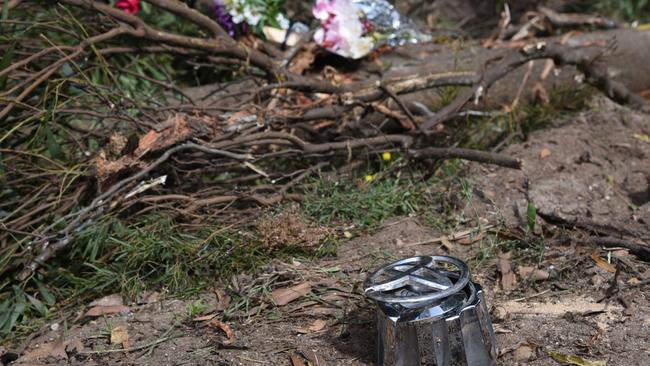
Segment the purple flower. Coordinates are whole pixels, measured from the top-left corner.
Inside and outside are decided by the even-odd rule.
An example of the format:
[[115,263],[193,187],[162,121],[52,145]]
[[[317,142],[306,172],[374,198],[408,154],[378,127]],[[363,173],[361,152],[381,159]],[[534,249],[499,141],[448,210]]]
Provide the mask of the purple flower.
[[214,0],[215,13],[217,22],[218,22],[231,37],[235,37],[236,33],[236,25],[233,20],[226,7],[220,0]]

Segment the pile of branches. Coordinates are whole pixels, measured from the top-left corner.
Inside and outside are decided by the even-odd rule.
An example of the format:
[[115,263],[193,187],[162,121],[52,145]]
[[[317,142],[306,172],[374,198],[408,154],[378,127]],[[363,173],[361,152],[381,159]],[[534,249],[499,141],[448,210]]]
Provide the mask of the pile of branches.
[[[602,45],[567,46],[561,42],[534,41],[512,48],[500,58],[475,71],[449,71],[375,80],[352,80],[328,65],[319,73],[304,75],[305,65],[319,55],[307,37],[286,51],[251,36],[233,40],[212,18],[176,0],[147,0],[157,16],[173,14],[175,21],[157,24],[150,18],[128,14],[99,0],[52,0],[44,10],[41,2],[12,0],[7,2],[12,18],[2,20],[4,54],[0,68],[0,167],[4,170],[0,230],[0,287],[10,286],[12,278],[25,281],[72,241],[76,233],[110,211],[133,215],[164,208],[188,218],[223,212],[228,208],[275,204],[284,200],[301,200],[300,183],[308,176],[324,170],[333,174],[353,168],[361,158],[389,151],[399,152],[411,162],[458,158],[518,169],[523,162],[504,155],[443,145],[448,140],[440,126],[464,114],[467,106],[479,103],[496,81],[533,59],[550,59],[556,66],[573,65],[593,84],[617,101],[643,106],[643,99],[608,77],[606,65],[598,59],[604,51]],[[406,94],[452,86],[462,88],[451,102],[434,112],[401,98]],[[219,83],[205,93],[191,93],[175,84],[178,78],[211,80],[225,75],[234,81]],[[135,95],[128,82],[148,84],[152,91],[149,95]],[[156,63],[164,61],[175,68],[170,70]]]

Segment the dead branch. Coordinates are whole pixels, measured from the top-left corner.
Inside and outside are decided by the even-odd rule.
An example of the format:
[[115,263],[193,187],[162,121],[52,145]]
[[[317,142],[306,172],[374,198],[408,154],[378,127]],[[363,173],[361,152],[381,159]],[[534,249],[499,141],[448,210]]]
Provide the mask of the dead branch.
[[459,148],[427,148],[423,149],[417,150],[411,152],[411,156],[418,159],[432,158],[439,159],[445,159],[456,158],[488,164],[496,165],[516,169],[521,169],[523,162],[519,159],[509,157],[502,154]]
[[610,98],[619,103],[630,104],[634,107],[641,108],[646,105],[645,99],[639,95],[631,92],[621,83],[611,79],[608,73],[607,65],[597,59],[602,55],[602,48],[593,46],[576,48],[556,43],[537,42],[521,49],[511,52],[501,61],[495,65],[486,69],[472,88],[463,92],[448,105],[442,109],[432,118],[420,126],[422,130],[429,130],[438,124],[453,118],[460,110],[472,100],[476,103],[487,94],[490,87],[504,76],[528,62],[537,59],[552,59],[557,66],[568,65],[575,65],[586,77],[586,81],[601,90]]
[[[231,37],[220,35],[208,39],[179,35],[160,30],[148,25],[138,17],[124,12],[101,2],[89,0],[59,0],[69,4],[82,7],[92,11],[99,12],[130,25],[139,31],[132,36],[172,46],[201,50],[213,54],[233,57],[244,62],[248,62],[275,76],[289,76],[288,72],[279,68],[271,59],[257,50],[235,41]],[[204,16],[196,16],[194,10],[186,11],[181,4],[164,0],[157,0],[152,2],[158,4],[203,26],[210,27],[213,33],[221,34],[222,30],[218,30]]]
[[191,8],[184,3],[177,0],[145,0],[148,2],[194,23],[209,31],[213,37],[229,38],[229,36],[217,22],[196,10]]
[[569,229],[580,229],[592,234],[590,239],[595,243],[608,248],[617,247],[625,248],[642,260],[646,261],[650,261],[650,246],[635,242],[625,238],[625,236],[632,237],[640,240],[638,234],[633,232],[606,224],[596,223],[589,220],[575,218],[571,219],[567,219],[555,214],[539,211],[536,213],[548,223],[554,225]]

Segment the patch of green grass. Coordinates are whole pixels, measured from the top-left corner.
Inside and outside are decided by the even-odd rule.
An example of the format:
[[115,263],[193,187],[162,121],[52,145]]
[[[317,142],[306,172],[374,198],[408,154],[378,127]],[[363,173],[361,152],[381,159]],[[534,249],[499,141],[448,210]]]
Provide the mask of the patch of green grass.
[[509,138],[509,143],[514,143],[526,139],[531,132],[544,128],[568,113],[572,113],[587,109],[587,100],[594,95],[594,89],[587,85],[576,87],[558,87],[548,91],[549,103],[531,103],[522,105],[511,112],[488,115],[484,117],[470,116],[449,125],[451,131],[450,134],[460,141],[460,146],[478,149],[487,149],[499,143],[504,139]]
[[[207,223],[199,227],[184,227],[167,215],[150,214],[138,217],[136,223],[113,217],[108,217],[87,227],[69,244],[68,251],[57,257],[66,261],[52,261],[21,287],[16,286],[0,294],[0,340],[6,341],[33,330],[42,320],[52,316],[51,309],[73,306],[81,299],[89,299],[113,293],[120,293],[129,301],[134,300],[145,290],[159,290],[167,296],[186,298],[238,273],[252,271],[267,263],[274,258],[285,260],[293,257],[304,258],[326,255],[332,252],[335,241],[314,249],[293,246],[281,247],[269,247],[244,226],[223,230],[220,225]],[[194,304],[193,309],[198,309],[200,304]]]
[[573,2],[568,5],[568,10],[586,13],[598,13],[598,14],[626,21],[633,21],[637,20],[643,22],[650,21],[650,0],[599,0],[591,1],[583,0],[581,1]]
[[205,311],[207,309],[207,305],[203,303],[204,302],[200,299],[199,299],[192,302],[187,305],[187,311],[188,319],[191,320],[195,318]]
[[306,198],[302,205],[304,212],[319,222],[327,225],[339,222],[351,223],[362,228],[373,228],[393,216],[406,215],[420,211],[425,200],[426,183],[415,179],[396,177],[377,177],[373,175],[366,175],[370,181],[366,181],[366,177],[354,177],[336,181],[319,178],[314,179],[308,187]]
[[334,180],[324,177],[316,177],[307,185],[305,199],[302,203],[302,209],[305,214],[320,223],[327,225],[342,223],[350,223],[359,228],[373,228],[390,218],[397,216],[407,215],[423,211],[431,195],[429,191],[429,183],[423,177],[421,173],[405,172],[392,173],[392,168],[402,164],[398,157],[397,161],[385,163],[377,168],[375,173],[371,170],[364,174],[359,174]]
[[[462,166],[459,160],[452,159],[432,167],[410,167],[411,169],[393,169],[403,163],[399,158],[395,162],[385,163],[375,168],[376,173],[371,172],[335,180],[324,177],[316,177],[307,186],[305,197],[301,207],[305,215],[325,225],[342,224],[352,224],[359,229],[373,229],[390,218],[416,214],[426,223],[443,231],[447,231],[458,224],[459,218],[453,211],[470,202],[473,196],[473,188],[467,179],[457,176]],[[435,169],[430,174],[427,169]]]

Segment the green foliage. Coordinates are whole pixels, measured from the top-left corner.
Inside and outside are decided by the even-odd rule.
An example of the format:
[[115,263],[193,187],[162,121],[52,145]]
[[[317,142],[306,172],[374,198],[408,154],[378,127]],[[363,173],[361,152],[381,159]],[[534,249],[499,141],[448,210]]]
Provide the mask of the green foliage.
[[534,202],[530,201],[527,206],[527,227],[528,231],[532,233],[534,231],[537,215],[537,211]]
[[310,185],[303,206],[304,212],[324,224],[330,224],[336,222],[350,222],[361,227],[374,227],[389,218],[400,215],[406,215],[417,212],[422,208],[426,187],[423,182],[412,179],[405,179],[398,177],[379,177],[363,184],[361,179],[348,179],[334,182],[323,178],[314,180]]
[[576,87],[555,87],[549,91],[549,103],[531,103],[515,109],[511,112],[498,113],[481,117],[469,116],[464,119],[460,119],[454,124],[449,125],[454,136],[461,141],[460,146],[479,149],[485,149],[491,147],[507,138],[513,143],[526,138],[532,132],[548,126],[551,122],[568,113],[572,113],[586,109],[587,101],[594,93],[594,89],[589,86],[585,85]]
[[195,318],[205,311],[207,309],[207,305],[203,303],[204,302],[200,299],[199,299],[192,302],[187,305],[187,313],[189,320],[191,320]]
[[590,1],[586,11],[596,11],[602,14],[615,17],[623,20],[630,21],[638,20],[645,21],[650,20],[650,0],[599,0],[595,1]]

